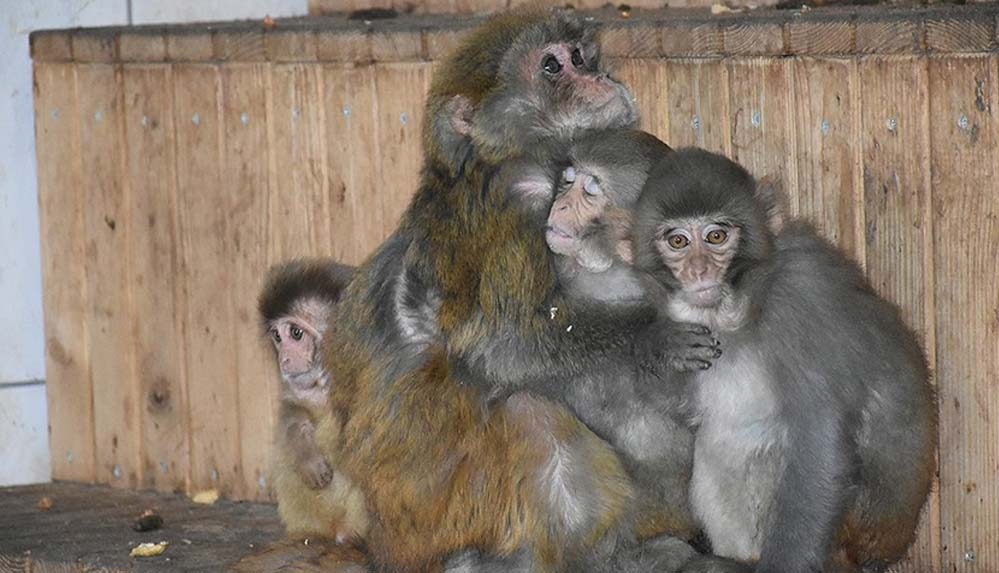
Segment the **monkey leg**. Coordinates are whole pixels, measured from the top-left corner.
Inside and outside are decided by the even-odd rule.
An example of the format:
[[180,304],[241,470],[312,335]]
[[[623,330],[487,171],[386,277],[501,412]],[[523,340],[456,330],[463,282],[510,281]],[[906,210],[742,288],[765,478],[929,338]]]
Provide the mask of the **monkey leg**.
[[622,534],[630,536],[634,491],[630,480],[616,452],[565,408],[547,400],[522,392],[507,399],[506,407],[515,423],[542,448],[543,461],[535,476],[538,501],[545,511],[548,529],[562,539],[573,541],[571,551],[611,551]]
[[[837,537],[840,558],[838,562],[852,565],[856,571],[878,571],[902,558],[915,537],[922,508],[930,490],[935,467],[933,449],[928,438],[919,439],[916,431],[902,432],[885,427],[876,443],[862,451],[863,462],[860,471],[860,482],[856,495],[845,516]],[[898,460],[913,460],[912,464],[902,463]]]
[[459,552],[448,559],[444,568],[444,573],[532,573],[535,569],[534,561],[529,551],[520,551],[509,557],[502,558],[485,556],[476,550],[469,549]]
[[310,488],[290,466],[277,464],[273,473],[275,494],[277,499],[279,515],[288,535],[292,537],[320,537],[333,540],[337,537],[337,525],[344,519],[344,508],[335,492],[331,497],[327,489],[315,490]]
[[[471,401],[443,408],[436,402],[446,399],[446,390],[435,394],[420,392],[406,393],[407,397],[434,399],[433,409],[404,409],[408,412],[444,412],[437,432],[412,431],[417,427],[427,428],[428,417],[407,424],[397,420],[375,432],[355,433],[349,423],[345,434],[359,439],[344,449],[358,455],[351,475],[362,476],[368,467],[365,492],[373,512],[367,545],[376,571],[430,572],[444,569],[446,557],[473,548],[489,559],[477,561],[456,561],[446,564],[458,571],[461,564],[486,571],[525,568],[535,573],[568,571],[575,556],[611,551],[628,519],[632,497],[631,485],[614,451],[562,407],[525,396],[499,406],[483,420],[480,405]],[[369,424],[355,415],[351,423]],[[417,442],[399,445],[403,439]]]

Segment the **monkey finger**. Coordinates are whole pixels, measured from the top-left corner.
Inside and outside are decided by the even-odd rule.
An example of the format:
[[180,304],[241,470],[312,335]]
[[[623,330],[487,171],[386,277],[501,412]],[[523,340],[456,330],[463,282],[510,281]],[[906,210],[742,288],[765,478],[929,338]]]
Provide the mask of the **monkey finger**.
[[675,358],[669,361],[670,368],[679,372],[694,372],[706,370],[711,367],[712,363],[708,361],[689,358]]
[[684,359],[696,359],[706,361],[711,361],[721,356],[722,350],[718,347],[693,344],[689,345],[678,345],[672,348],[668,354],[669,356]]
[[704,335],[710,335],[711,333],[710,329],[706,326],[694,323],[675,323],[674,327],[679,331],[693,334]]

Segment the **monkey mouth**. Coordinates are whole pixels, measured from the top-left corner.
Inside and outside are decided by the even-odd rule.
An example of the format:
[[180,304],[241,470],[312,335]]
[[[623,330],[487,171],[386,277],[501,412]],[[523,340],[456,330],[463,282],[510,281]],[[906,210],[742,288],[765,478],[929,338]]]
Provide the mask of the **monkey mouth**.
[[301,391],[310,390],[319,385],[321,378],[313,370],[286,375],[285,378],[288,384],[295,389]]
[[546,230],[546,241],[549,247],[554,253],[562,255],[573,254],[577,241],[577,237],[556,227],[549,226]]

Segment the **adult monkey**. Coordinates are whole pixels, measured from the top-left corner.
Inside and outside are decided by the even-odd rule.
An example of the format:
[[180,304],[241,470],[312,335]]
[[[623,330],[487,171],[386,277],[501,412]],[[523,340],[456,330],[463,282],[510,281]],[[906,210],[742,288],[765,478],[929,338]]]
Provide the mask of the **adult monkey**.
[[[744,563],[728,562],[726,571],[771,573],[880,571],[901,557],[912,540],[933,478],[936,441],[935,401],[923,352],[914,333],[904,324],[896,307],[875,294],[858,267],[803,222],[776,220],[774,189],[757,183],[744,169],[723,156],[692,148],[665,156],[653,169],[637,206],[634,233],[637,266],[668,293],[663,312],[677,319],[702,321],[716,329],[726,353],[710,370],[695,374],[686,387],[691,419],[696,428],[694,472],[691,481],[691,501],[716,553]],[[685,572],[717,570],[724,562],[708,556],[689,564]]]
[[[428,99],[425,130],[426,156],[420,186],[398,229],[356,273],[332,319],[330,336],[323,345],[324,363],[339,383],[331,392],[332,408],[344,421],[340,451],[329,455],[365,493],[372,519],[367,542],[373,563],[383,571],[438,569],[447,555],[470,548],[495,560],[482,566],[538,571],[597,570],[608,563],[593,556],[630,533],[627,519],[632,488],[614,452],[564,409],[524,394],[490,408],[486,402],[555,378],[569,379],[592,365],[635,361],[636,335],[656,342],[650,362],[682,364],[688,355],[714,356],[706,329],[654,322],[639,313],[563,304],[542,232],[553,194],[548,171],[529,158],[517,159],[523,147],[564,141],[583,129],[630,125],[637,119],[629,92],[600,69],[594,27],[565,13],[514,12],[497,16],[468,38],[437,74]],[[688,549],[665,544],[662,556],[637,553],[635,570],[669,570],[667,563]]]

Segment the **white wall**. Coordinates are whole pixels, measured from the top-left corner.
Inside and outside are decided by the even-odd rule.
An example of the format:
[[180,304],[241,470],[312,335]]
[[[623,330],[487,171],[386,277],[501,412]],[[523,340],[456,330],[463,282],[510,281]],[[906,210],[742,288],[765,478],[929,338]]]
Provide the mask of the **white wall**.
[[30,32],[37,29],[216,20],[227,20],[302,15],[308,10],[306,0],[0,0],[0,301],[4,301],[0,308],[0,485],[47,481],[50,477],[44,380],[44,348],[37,182],[36,177],[32,96],[32,77],[28,38]]

